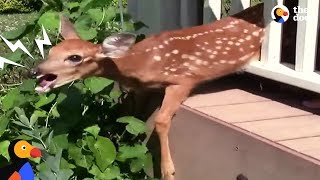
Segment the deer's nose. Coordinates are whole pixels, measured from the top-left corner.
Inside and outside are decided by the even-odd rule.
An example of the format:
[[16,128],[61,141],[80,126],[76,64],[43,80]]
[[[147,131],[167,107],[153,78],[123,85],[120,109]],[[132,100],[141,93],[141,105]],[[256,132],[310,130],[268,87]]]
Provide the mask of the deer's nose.
[[39,74],[39,69],[38,68],[34,68],[30,70],[28,75],[30,79],[31,78],[36,78],[40,73]]

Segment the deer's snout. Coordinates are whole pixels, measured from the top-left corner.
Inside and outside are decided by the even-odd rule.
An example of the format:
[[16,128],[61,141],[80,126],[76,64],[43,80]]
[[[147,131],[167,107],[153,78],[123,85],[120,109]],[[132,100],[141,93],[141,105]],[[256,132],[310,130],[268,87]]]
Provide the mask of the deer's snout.
[[39,74],[40,76],[40,73],[39,68],[32,68],[29,72],[28,77],[31,78],[36,78]]

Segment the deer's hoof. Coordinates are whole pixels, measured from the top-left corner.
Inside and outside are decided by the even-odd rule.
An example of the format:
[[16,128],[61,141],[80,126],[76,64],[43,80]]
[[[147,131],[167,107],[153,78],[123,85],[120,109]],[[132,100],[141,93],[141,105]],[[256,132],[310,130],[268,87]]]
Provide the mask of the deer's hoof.
[[164,163],[161,167],[162,174],[162,178],[165,180],[174,180],[175,170],[173,163]]

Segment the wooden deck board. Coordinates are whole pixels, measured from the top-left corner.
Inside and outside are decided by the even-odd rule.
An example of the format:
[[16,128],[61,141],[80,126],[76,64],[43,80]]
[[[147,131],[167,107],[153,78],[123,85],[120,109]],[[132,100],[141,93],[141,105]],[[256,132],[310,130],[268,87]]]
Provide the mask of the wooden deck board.
[[320,159],[320,136],[316,136],[318,137],[313,137],[297,139],[290,140],[280,141],[278,143],[302,153],[318,159]]
[[319,116],[315,115],[308,115],[306,116],[292,117],[260,121],[241,123],[236,123],[237,126],[259,135],[271,140],[278,141],[290,139],[294,139],[306,137],[316,136],[320,136],[320,120]]
[[208,94],[201,94],[193,96],[187,99],[184,103],[186,106],[194,108],[204,107],[213,106],[229,105],[234,104],[250,103],[257,102],[265,101],[269,101],[271,100],[266,98],[238,89],[231,89],[220,92],[222,91]]
[[310,115],[311,113],[292,107],[283,104],[275,101],[264,101],[260,102],[248,103],[231,105],[219,106],[215,106],[196,108],[194,108],[198,110],[213,117],[217,118],[230,123],[242,122],[253,121],[268,119],[272,119],[289,117],[294,116]]
[[301,105],[295,100],[291,102],[291,98],[295,99],[296,98],[288,95],[286,99],[286,93],[271,95],[266,96],[264,91],[262,96],[259,92],[254,94],[244,89],[230,88],[232,89],[224,89],[220,91],[215,90],[211,93],[196,95],[187,99],[184,103],[184,105],[201,112],[207,115],[238,127],[257,135],[261,137],[279,144],[305,155],[309,156],[320,161],[320,118],[319,113],[310,111],[306,109],[302,110]]

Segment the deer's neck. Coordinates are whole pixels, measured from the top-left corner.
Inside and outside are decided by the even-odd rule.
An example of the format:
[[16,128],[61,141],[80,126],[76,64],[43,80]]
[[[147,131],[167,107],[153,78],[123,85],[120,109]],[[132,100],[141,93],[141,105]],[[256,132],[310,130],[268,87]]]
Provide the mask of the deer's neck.
[[133,88],[137,88],[139,81],[133,74],[135,70],[135,63],[131,61],[126,58],[121,58],[117,59],[107,59],[101,60],[98,64],[98,70],[97,70],[95,75],[98,76],[107,78],[118,82],[126,86],[132,87]]

